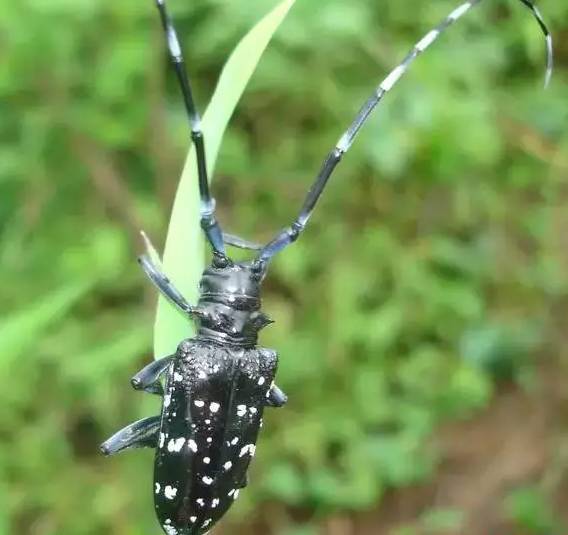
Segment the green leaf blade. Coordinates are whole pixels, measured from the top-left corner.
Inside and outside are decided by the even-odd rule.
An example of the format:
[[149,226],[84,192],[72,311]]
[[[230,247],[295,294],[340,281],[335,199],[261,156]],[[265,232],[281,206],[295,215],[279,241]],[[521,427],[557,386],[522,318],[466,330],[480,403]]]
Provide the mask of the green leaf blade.
[[[237,104],[267,45],[296,0],[283,0],[251,29],[234,50],[224,67],[202,123],[205,142],[209,176],[212,175],[224,133]],[[195,303],[198,297],[198,283],[205,264],[204,243],[199,221],[199,197],[195,153],[193,147],[188,153],[174,202],[163,255],[163,267],[168,276],[190,303]],[[180,341],[192,335],[193,327],[190,321],[173,308],[167,300],[160,296],[154,328],[154,356],[158,358],[174,353]]]

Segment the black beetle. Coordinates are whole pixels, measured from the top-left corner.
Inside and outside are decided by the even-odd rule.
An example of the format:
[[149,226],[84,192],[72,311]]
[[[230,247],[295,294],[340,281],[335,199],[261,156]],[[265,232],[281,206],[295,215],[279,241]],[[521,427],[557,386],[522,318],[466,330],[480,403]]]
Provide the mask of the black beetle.
[[[141,420],[119,431],[101,446],[102,453],[110,455],[130,447],[156,447],[154,485],[155,509],[161,526],[168,535],[201,535],[209,531],[229,508],[247,482],[247,470],[253,456],[265,406],[281,407],[287,400],[286,395],[273,383],[278,361],[276,351],[257,347],[258,332],[272,321],[261,310],[261,285],[271,258],[298,238],[306,224],[333,171],[372,111],[403,75],[413,60],[437,39],[441,33],[481,0],[471,0],[463,3],[417,43],[406,57],[383,81],[364,104],[354,120],[324,161],[297,218],[266,245],[260,246],[233,235],[223,233],[215,217],[215,204],[209,192],[203,136],[177,36],[163,0],[156,0],[166,36],[170,55],[182,92],[191,128],[191,137],[196,149],[201,206],[201,225],[212,248],[212,264],[204,271],[200,284],[200,297],[197,306],[190,305],[147,254],[139,258],[143,269],[154,284],[177,307],[197,324],[197,336],[181,342],[175,354],[161,359],[147,366],[132,379],[133,388],[163,395],[162,414]],[[548,59],[546,78],[548,83],[552,69],[552,39],[537,8],[528,0],[520,0],[531,10],[546,36]],[[226,253],[225,244],[256,251],[255,260],[234,263]]]

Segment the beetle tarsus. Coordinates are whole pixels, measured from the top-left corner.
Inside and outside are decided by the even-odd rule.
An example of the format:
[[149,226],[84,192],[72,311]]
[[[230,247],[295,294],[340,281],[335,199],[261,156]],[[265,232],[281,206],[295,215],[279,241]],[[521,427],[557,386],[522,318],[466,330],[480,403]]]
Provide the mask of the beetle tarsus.
[[142,390],[149,393],[160,395],[164,395],[163,387],[159,380],[160,378],[170,365],[173,359],[173,355],[158,360],[151,363],[138,372],[131,380],[131,384],[135,390]]
[[138,260],[143,270],[154,285],[159,289],[162,294],[183,312],[187,314],[193,314],[193,308],[171,282],[168,278],[152,260],[148,255],[141,255]]
[[277,385],[273,385],[269,393],[267,400],[267,405],[272,407],[277,408],[284,406],[288,401],[288,397]]
[[113,455],[129,448],[156,447],[161,420],[161,416],[154,416],[139,420],[123,428],[106,440],[100,447],[100,451],[107,456]]

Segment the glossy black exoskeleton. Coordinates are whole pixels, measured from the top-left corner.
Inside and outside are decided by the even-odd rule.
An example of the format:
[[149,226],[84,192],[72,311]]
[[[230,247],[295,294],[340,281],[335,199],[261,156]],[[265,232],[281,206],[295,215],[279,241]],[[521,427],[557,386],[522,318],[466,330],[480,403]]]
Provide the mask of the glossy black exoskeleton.
[[[200,286],[200,299],[197,307],[192,307],[180,296],[173,296],[171,285],[146,256],[141,258],[142,266],[157,285],[181,309],[192,316],[198,324],[197,336],[183,341],[175,354],[150,364],[131,380],[135,388],[163,394],[162,416],[145,419],[120,431],[103,445],[103,452],[110,454],[131,446],[156,446],[154,488],[156,512],[161,525],[168,534],[202,533],[213,525],[238,497],[240,489],[246,485],[248,466],[255,453],[257,438],[265,405],[281,406],[287,398],[273,383],[278,358],[274,351],[256,347],[258,331],[271,322],[260,310],[260,285],[262,272],[251,264],[234,264],[223,257],[204,272]],[[165,375],[165,388],[159,380],[161,375]]]
[[[350,146],[371,112],[407,70],[410,64],[449,26],[481,0],[466,1],[419,41],[401,63],[387,76],[364,104],[357,116],[324,161],[296,219],[264,246],[258,246],[238,237],[223,233],[215,217],[215,204],[209,192],[203,137],[179,43],[163,0],[156,0],[167,39],[169,52],[180,84],[191,127],[191,137],[196,150],[201,207],[201,225],[213,251],[212,264],[204,271],[200,284],[200,297],[197,306],[189,304],[148,254],[139,258],[142,267],[155,286],[183,313],[197,323],[197,336],[181,342],[175,354],[156,361],[141,370],[132,380],[134,388],[163,395],[162,414],[135,422],[115,434],[101,446],[103,453],[110,455],[131,447],[152,447],[156,449],[154,484],[155,509],[161,526],[168,535],[204,535],[222,517],[246,484],[249,464],[256,451],[257,439],[265,406],[283,406],[287,396],[273,383],[277,367],[276,351],[257,347],[258,332],[272,321],[261,310],[261,284],[272,257],[297,239],[305,227],[333,171]],[[226,253],[225,244],[256,251],[256,257],[250,262],[234,263]],[[546,36],[548,51],[547,82],[552,68],[552,41],[540,14],[530,0],[520,0],[532,11]]]

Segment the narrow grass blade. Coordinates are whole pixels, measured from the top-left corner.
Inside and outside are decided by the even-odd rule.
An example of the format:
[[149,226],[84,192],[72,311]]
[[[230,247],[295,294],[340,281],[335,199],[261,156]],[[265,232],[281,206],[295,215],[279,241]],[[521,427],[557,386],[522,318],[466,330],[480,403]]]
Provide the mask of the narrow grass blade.
[[[239,43],[229,58],[222,72],[217,87],[203,118],[203,126],[210,177],[212,175],[222,138],[230,118],[253,72],[270,40],[296,0],[283,0],[251,30]],[[197,184],[195,154],[192,148],[187,158],[176,195],[169,226],[163,258],[164,269],[169,278],[191,303],[195,303],[198,295],[197,285],[205,264],[204,247],[199,221],[199,197]],[[192,324],[160,296],[154,330],[154,351],[157,358],[173,353],[180,341],[192,334]]]

